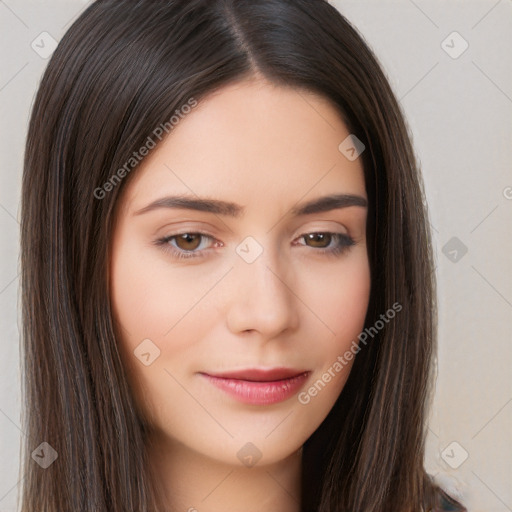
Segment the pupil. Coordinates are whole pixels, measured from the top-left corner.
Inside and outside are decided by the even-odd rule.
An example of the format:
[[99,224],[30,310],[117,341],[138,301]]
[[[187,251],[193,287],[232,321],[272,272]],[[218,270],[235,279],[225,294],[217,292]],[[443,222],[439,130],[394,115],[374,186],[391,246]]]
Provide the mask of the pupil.
[[[324,247],[322,244],[322,241],[325,241],[325,238],[329,243],[331,235],[330,234],[322,233],[312,233],[308,235],[308,239],[313,242],[313,243],[315,247],[317,242],[321,242],[319,246]],[[316,236],[317,240],[314,240]]]
[[[185,247],[179,247],[185,250],[192,250],[198,247],[197,240],[200,238],[196,236],[198,235],[194,235],[186,233],[185,233],[178,238],[178,240],[185,242]],[[196,242],[195,246],[191,247],[187,245],[191,243],[192,243],[193,246],[193,239],[196,238]]]

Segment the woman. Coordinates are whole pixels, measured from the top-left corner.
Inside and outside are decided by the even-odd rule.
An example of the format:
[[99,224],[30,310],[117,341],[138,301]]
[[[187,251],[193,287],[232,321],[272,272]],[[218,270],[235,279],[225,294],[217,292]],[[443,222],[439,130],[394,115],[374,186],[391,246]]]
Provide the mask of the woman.
[[22,270],[27,444],[25,448],[22,510],[139,511],[167,510],[390,511],[465,510],[433,483],[423,466],[426,412],[432,383],[431,366],[436,346],[436,302],[431,246],[423,187],[403,117],[376,58],[350,24],[324,0],[108,0],[94,2],[67,32],[52,57],[37,94],[27,140],[22,199]]

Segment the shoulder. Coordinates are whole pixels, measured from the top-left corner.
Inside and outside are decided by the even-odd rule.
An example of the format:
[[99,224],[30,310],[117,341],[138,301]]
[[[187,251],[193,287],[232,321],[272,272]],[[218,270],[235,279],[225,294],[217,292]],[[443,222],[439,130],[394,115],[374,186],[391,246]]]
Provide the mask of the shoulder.
[[436,504],[433,509],[428,512],[467,512],[467,509],[460,503],[447,494],[446,492],[439,488],[438,488],[436,492]]

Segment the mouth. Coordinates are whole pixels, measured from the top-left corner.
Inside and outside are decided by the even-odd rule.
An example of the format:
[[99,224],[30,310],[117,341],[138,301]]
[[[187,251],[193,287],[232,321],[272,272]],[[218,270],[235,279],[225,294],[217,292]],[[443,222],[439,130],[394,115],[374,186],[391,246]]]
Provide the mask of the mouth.
[[268,405],[284,401],[288,399],[299,391],[310,375],[312,371],[287,368],[274,368],[272,369],[248,369],[219,373],[199,373],[210,383],[225,393],[243,403],[254,405]]

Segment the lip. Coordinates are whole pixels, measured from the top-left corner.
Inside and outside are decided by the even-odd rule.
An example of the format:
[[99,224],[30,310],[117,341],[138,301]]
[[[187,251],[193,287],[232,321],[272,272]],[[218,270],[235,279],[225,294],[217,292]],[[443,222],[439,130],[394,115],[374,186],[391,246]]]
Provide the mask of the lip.
[[247,369],[215,374],[199,373],[216,387],[243,403],[254,405],[268,405],[284,401],[298,392],[310,375],[311,371],[283,368],[275,368],[271,369]]
[[277,367],[275,368],[253,368],[236,370],[220,373],[212,373],[206,374],[213,377],[260,382],[269,381],[275,381],[287,379],[294,377],[306,372],[308,370],[282,367]]

